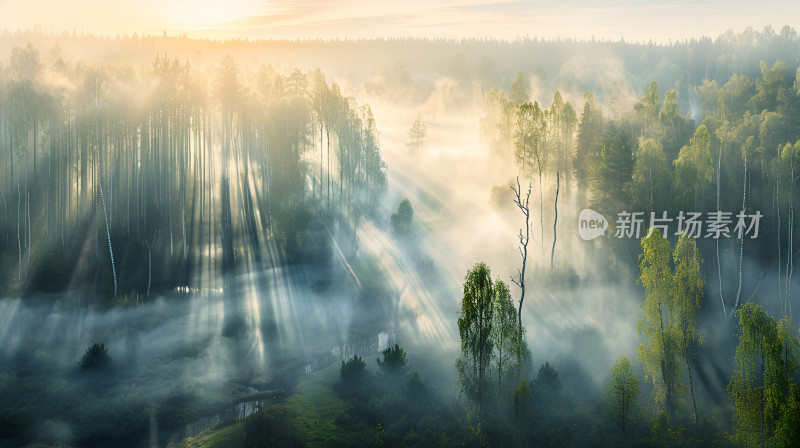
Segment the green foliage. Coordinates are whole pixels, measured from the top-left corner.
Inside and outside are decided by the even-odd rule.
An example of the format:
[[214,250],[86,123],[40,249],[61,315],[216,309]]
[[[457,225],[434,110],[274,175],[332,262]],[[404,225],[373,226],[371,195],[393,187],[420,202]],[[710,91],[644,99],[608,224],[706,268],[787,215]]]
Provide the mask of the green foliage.
[[391,215],[391,224],[394,231],[399,234],[407,234],[412,228],[414,212],[410,201],[405,197],[399,204],[397,212]]
[[360,357],[354,356],[353,358],[346,361],[342,361],[340,371],[340,377],[343,382],[350,383],[356,382],[362,378],[365,374],[366,364]]
[[109,367],[111,363],[111,359],[108,353],[108,351],[104,344],[95,343],[88,348],[79,361],[78,365],[81,369],[86,371],[91,370],[103,370]]
[[596,102],[592,92],[588,91],[583,94],[584,104],[583,109],[578,127],[578,134],[575,157],[573,162],[577,179],[580,187],[585,187],[588,183],[594,172],[592,167],[600,157],[600,142],[604,129],[604,123],[601,109]]
[[625,187],[625,191],[631,199],[631,210],[643,210],[656,211],[658,206],[671,202],[669,168],[661,143],[651,138],[646,140],[640,139],[632,174],[632,179]]
[[592,193],[592,201],[596,209],[608,216],[615,215],[627,203],[625,191],[625,187],[631,180],[633,165],[632,149],[630,142],[630,135],[625,131],[610,123],[606,128],[605,133],[601,141],[599,156],[594,165],[590,181],[590,186]]
[[642,124],[642,131],[645,136],[649,136],[655,131],[655,127],[659,116],[660,102],[661,104],[658,83],[654,80],[649,83],[647,90],[640,100],[634,106],[634,110]]
[[494,348],[494,362],[497,374],[497,384],[498,400],[501,401],[504,393],[503,380],[504,375],[516,371],[518,367],[516,362],[519,342],[517,311],[514,306],[509,289],[506,283],[498,279],[494,283],[493,321],[491,331],[491,336]]
[[266,409],[259,411],[245,419],[243,430],[243,442],[245,447],[252,448],[285,447],[289,448],[306,446],[300,438],[300,434],[294,425],[294,422],[285,406],[273,406]]
[[538,392],[548,393],[554,395],[559,393],[563,386],[559,376],[558,371],[547,362],[546,362],[540,366],[534,381],[534,389]]
[[383,356],[383,360],[377,358],[377,364],[383,373],[393,375],[398,375],[405,372],[408,369],[406,352],[397,344],[395,344],[394,348],[390,347],[386,349],[382,352]]
[[531,397],[532,395],[529,387],[527,383],[523,378],[513,393],[515,414],[519,420],[523,420],[530,415],[531,409]]
[[466,274],[463,289],[463,296],[460,316],[458,320],[458,325],[461,344],[461,354],[455,364],[459,374],[458,384],[463,395],[477,403],[479,411],[483,400],[494,344],[491,336],[494,310],[495,291],[489,268],[483,263],[478,263]]
[[429,133],[427,126],[421,114],[417,116],[408,132],[408,136],[409,140],[407,144],[413,152],[418,152],[422,150]]
[[520,105],[529,101],[528,83],[524,70],[519,70],[513,83],[511,84],[509,94],[509,100],[517,105]]
[[711,184],[714,172],[710,150],[710,135],[708,129],[702,124],[695,132],[690,141],[689,145],[683,147],[680,151],[678,159],[674,161],[675,167],[675,190],[678,195],[681,208],[696,210],[700,208],[706,191]]
[[548,155],[546,145],[546,125],[544,113],[537,102],[531,103],[527,102],[520,105],[517,111],[515,132],[514,134],[515,160],[520,169],[522,175],[529,178],[533,176],[535,168],[541,174],[545,166]]
[[616,359],[610,370],[610,377],[603,385],[603,389],[605,404],[612,420],[621,432],[626,445],[631,436],[632,419],[637,409],[637,400],[639,392],[639,376],[633,369],[632,362],[623,354]]
[[429,393],[428,389],[426,385],[422,380],[418,372],[414,372],[409,379],[406,386],[406,391],[410,399],[415,400],[419,400],[426,397]]
[[754,446],[774,441],[776,445],[785,445],[787,436],[797,432],[796,421],[794,425],[787,423],[797,414],[798,404],[797,384],[792,379],[798,365],[797,355],[800,344],[791,330],[787,320],[777,322],[758,305],[746,302],[736,313],[739,319],[739,343],[736,349],[736,367],[727,389],[735,403],[734,427],[736,441],[745,446]]
[[683,391],[680,381],[680,364],[677,357],[680,353],[680,336],[675,328],[676,314],[675,304],[671,297],[673,274],[671,263],[671,251],[669,241],[662,237],[660,230],[654,228],[649,235],[641,240],[643,252],[640,257],[640,282],[645,289],[645,300],[640,308],[644,314],[637,321],[637,332],[646,338],[646,342],[640,345],[637,351],[637,358],[643,363],[646,377],[653,385],[653,398],[659,409],[667,414],[668,419],[672,421],[672,416],[678,395]]

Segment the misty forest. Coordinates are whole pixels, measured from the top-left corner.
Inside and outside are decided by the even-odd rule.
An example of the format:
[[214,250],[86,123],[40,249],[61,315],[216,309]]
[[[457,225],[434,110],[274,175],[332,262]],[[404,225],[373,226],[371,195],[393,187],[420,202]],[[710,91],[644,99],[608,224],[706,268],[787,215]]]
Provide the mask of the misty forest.
[[0,34],[0,447],[132,447],[523,446],[796,447],[800,442],[800,341],[793,267],[800,241],[800,135],[800,35],[788,27],[740,30],[667,44],[600,40],[522,39],[205,40],[176,35],[116,35],[6,31]]

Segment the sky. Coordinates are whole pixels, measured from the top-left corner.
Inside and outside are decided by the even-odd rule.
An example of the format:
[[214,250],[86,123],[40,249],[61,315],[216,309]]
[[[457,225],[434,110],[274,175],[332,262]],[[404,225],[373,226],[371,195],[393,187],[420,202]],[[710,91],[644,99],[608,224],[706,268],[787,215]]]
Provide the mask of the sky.
[[716,37],[727,30],[739,32],[749,25],[760,31],[769,24],[777,32],[786,25],[800,30],[800,1],[676,0],[667,2],[652,0],[622,0],[602,1],[580,0],[530,0],[514,1],[492,0],[410,0],[399,2],[380,0],[141,0],[0,0],[0,29],[21,30],[39,27],[44,31],[82,31],[113,36],[119,34],[186,34],[191,37],[268,39],[295,38],[350,38],[397,37],[514,39],[522,37],[596,39],[665,43],[701,36]]

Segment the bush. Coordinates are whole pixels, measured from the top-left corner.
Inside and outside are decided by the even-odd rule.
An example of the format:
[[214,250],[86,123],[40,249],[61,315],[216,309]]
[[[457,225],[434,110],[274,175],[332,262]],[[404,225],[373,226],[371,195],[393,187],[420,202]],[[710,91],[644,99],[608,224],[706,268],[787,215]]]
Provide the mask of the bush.
[[340,371],[340,377],[343,382],[351,382],[360,379],[365,372],[366,364],[360,357],[354,356],[353,358],[347,361],[342,361],[342,365]]
[[79,361],[79,367],[83,370],[101,370],[106,368],[110,365],[111,361],[107,348],[102,344],[96,343],[89,347]]
[[300,447],[305,446],[301,440],[299,432],[296,428],[286,409],[282,406],[274,406],[258,412],[245,419],[243,431],[243,438],[244,446],[253,448],[268,447]]
[[377,358],[377,363],[382,372],[386,374],[393,374],[397,375],[406,371],[407,357],[405,351],[396,344],[395,344],[394,348],[389,347],[382,352],[383,356],[383,361]]

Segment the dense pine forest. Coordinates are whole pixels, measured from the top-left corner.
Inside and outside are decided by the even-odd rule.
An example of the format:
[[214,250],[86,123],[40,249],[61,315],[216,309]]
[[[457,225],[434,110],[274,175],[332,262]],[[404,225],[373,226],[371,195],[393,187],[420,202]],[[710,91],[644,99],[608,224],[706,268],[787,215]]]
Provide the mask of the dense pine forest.
[[794,188],[800,173],[800,38],[793,28],[765,28],[667,44],[524,39],[514,41],[398,39],[311,41],[214,41],[175,36],[104,36],[3,31],[0,43],[0,446],[171,446],[202,447],[328,446],[645,446],[791,447],[800,443],[800,346],[793,262],[798,253]]

